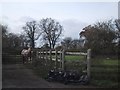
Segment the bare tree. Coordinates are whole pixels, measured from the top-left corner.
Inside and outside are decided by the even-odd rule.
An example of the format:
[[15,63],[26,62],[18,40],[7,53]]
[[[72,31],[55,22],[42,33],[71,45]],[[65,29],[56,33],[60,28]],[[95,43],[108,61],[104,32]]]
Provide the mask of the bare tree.
[[116,28],[117,26],[117,31],[116,32],[118,40],[119,40],[118,43],[120,46],[120,19],[116,19],[115,22]]
[[70,49],[71,47],[72,42],[72,38],[71,37],[67,37],[66,38],[65,37],[61,43],[62,45],[65,49]]
[[116,19],[115,22],[115,24],[117,28],[119,31],[120,33],[120,19]]
[[73,40],[72,41],[71,48],[74,49],[80,49],[82,45],[81,46],[81,41],[79,39],[75,39]]
[[54,19],[48,18],[44,19],[41,20],[39,25],[40,27],[43,32],[43,39],[46,40],[44,41],[48,43],[50,48],[55,48],[55,46],[59,39],[62,33],[63,28],[62,27],[59,23],[60,22],[56,22]]
[[34,49],[35,46],[35,41],[38,40],[38,39],[42,33],[41,32],[39,27],[38,26],[37,22],[35,21],[29,21],[31,22],[27,22],[25,26],[23,28],[28,38],[29,38],[30,44]]
[[115,22],[115,24],[117,28],[116,34],[117,34],[118,46],[118,50],[117,48],[118,54],[118,58],[120,58],[119,53],[120,55],[120,19],[116,19]]
[[0,24],[0,27],[2,31],[2,48],[4,48],[8,47],[8,43],[7,45],[8,41],[8,32],[7,28],[8,30],[7,26]]
[[21,43],[20,46],[23,47],[27,47],[29,42],[28,38],[23,34],[21,34],[17,37],[19,37]]
[[73,50],[78,49],[82,48],[82,42],[84,41],[77,39],[73,39],[70,37],[65,37],[61,43],[63,48],[69,50],[70,49],[72,50],[75,49]]

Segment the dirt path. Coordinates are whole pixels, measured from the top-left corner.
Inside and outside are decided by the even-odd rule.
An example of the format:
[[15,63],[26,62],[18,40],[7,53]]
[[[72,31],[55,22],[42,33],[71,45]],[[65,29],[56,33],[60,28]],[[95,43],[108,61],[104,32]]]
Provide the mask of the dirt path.
[[45,80],[41,78],[40,78],[34,74],[31,70],[32,69],[26,69],[23,64],[13,64],[9,65],[11,64],[5,64],[7,65],[3,65],[2,72],[2,80],[3,78],[2,83],[2,88],[96,88],[92,86],[75,85],[65,85],[61,83],[52,82],[48,82]]

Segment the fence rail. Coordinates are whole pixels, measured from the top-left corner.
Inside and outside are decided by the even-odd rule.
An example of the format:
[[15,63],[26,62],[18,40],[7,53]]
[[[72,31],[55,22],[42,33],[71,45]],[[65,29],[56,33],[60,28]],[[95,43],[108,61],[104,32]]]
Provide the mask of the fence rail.
[[79,52],[66,52],[66,54],[71,55],[87,55],[87,53]]

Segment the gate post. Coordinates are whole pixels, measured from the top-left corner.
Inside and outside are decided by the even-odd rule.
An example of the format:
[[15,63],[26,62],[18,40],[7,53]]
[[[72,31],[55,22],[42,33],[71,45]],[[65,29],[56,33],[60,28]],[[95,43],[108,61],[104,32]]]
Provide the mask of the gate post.
[[46,62],[48,59],[48,52],[46,48]]
[[57,53],[58,55],[58,51],[56,50],[55,50],[55,68],[57,69],[58,58]]
[[66,69],[65,68],[64,63],[65,65],[65,52],[63,48],[62,55],[62,70]]
[[62,50],[60,50],[60,68],[62,68]]
[[50,59],[50,69],[52,69],[52,50],[51,48],[49,52],[51,53],[49,53]]
[[90,78],[90,73],[91,63],[90,58],[91,60],[91,49],[88,49],[87,52],[87,73],[89,80]]
[[45,60],[44,50],[43,49],[42,54],[43,60]]
[[41,60],[42,57],[42,53],[41,55],[42,51],[40,49],[40,55],[39,55]]
[[39,53],[40,52],[36,51],[36,58],[39,58]]
[[50,62],[52,62],[52,50],[50,48],[50,54],[49,52],[50,58]]

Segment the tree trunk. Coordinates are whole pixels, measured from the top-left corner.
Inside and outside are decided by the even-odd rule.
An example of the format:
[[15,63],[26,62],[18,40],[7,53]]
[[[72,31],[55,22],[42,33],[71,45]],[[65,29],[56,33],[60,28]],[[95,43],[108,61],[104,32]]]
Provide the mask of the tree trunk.
[[35,47],[35,43],[34,40],[31,40],[31,45],[33,49]]

